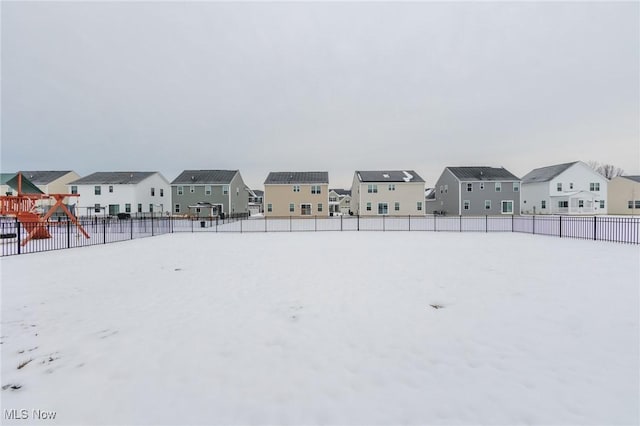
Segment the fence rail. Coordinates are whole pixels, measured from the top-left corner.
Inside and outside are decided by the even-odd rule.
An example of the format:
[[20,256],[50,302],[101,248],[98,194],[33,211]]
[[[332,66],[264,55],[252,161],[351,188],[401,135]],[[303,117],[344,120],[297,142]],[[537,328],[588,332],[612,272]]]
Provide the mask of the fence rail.
[[31,240],[25,243],[30,226],[15,220],[6,218],[0,220],[0,233],[1,255],[5,256],[103,244],[171,233],[186,232],[236,232],[240,233],[267,232],[377,231],[470,232],[514,232],[570,238],[640,244],[640,217],[592,216],[588,217],[566,216],[441,216],[428,215],[424,216],[369,216],[365,217],[347,216],[296,218],[292,217],[232,218],[221,219],[211,218],[190,219],[173,217],[113,218],[98,218],[80,219],[80,223],[91,237],[86,239],[70,221],[47,222],[46,227],[52,238]]

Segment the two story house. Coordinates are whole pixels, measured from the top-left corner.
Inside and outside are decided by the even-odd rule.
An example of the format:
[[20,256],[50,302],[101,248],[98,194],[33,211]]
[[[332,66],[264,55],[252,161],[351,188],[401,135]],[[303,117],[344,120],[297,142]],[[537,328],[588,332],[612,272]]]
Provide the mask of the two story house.
[[362,216],[373,215],[407,216],[412,215],[424,215],[424,198],[425,182],[414,170],[389,170],[387,171],[355,171],[351,189],[351,213]]
[[95,216],[115,216],[121,213],[136,215],[157,215],[168,214],[170,209],[170,187],[168,182],[160,172],[97,172],[68,183],[69,193],[80,195],[76,211],[78,215]]
[[329,181],[328,172],[270,172],[264,183],[264,213],[266,217],[289,217],[329,216],[329,194],[328,187]]
[[[23,177],[28,179],[33,183],[45,194],[64,194],[68,192],[68,188],[67,184],[72,181],[79,179],[80,175],[73,171],[66,170],[64,171],[21,171]],[[44,199],[39,201],[35,204],[41,208],[46,213],[55,202],[53,199]],[[69,208],[73,210],[74,206],[69,206],[70,198],[66,198],[62,201]],[[74,199],[70,202],[75,204],[77,200]]]
[[437,181],[434,189],[431,193],[426,195],[429,211],[437,214],[471,216],[486,215],[519,214],[521,180],[516,176],[504,168],[498,168],[486,166],[465,166],[461,167],[446,167]]
[[608,180],[585,163],[581,161],[566,163],[538,168],[533,170],[523,177],[522,183],[521,210],[523,214],[573,214],[580,215],[607,214],[607,192]]
[[640,215],[640,176],[619,176],[614,178],[609,181],[607,189],[608,195],[608,213],[616,215]]
[[329,207],[330,215],[344,215],[349,213],[351,196],[349,190],[335,188],[329,190]]
[[239,170],[185,170],[171,182],[171,197],[174,215],[187,215],[193,217],[228,217],[245,216],[249,214],[249,190],[243,180]]

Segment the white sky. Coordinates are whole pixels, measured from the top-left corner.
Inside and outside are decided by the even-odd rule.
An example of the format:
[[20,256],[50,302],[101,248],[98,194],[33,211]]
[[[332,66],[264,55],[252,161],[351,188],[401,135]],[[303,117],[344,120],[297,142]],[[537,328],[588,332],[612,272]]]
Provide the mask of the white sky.
[[502,165],[520,177],[536,167],[577,160],[612,163],[632,174],[640,174],[640,3],[527,2],[357,3],[70,2],[26,3],[1,2],[2,171],[71,169],[83,175],[98,171],[139,170],[161,171],[170,182],[184,169],[239,169],[249,186],[260,188],[269,171],[329,170],[331,187],[349,187],[355,169],[414,169],[432,186],[446,165]]

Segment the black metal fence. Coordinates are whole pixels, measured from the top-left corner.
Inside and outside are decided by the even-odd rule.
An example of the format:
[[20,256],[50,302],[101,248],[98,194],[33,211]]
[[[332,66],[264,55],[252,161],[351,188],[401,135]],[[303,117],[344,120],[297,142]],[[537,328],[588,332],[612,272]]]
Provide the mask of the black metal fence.
[[592,216],[588,217],[568,216],[441,216],[428,215],[424,216],[368,216],[364,217],[346,216],[299,218],[292,217],[262,218],[251,218],[241,217],[221,219],[211,218],[193,219],[170,217],[94,218],[79,219],[90,238],[85,237],[73,223],[66,221],[54,221],[43,224],[51,237],[44,239],[32,239],[27,241],[31,227],[13,219],[5,218],[0,221],[0,243],[1,255],[5,256],[103,244],[178,232],[299,232],[344,231],[371,231],[476,232],[514,232],[570,238],[640,244],[640,217]]

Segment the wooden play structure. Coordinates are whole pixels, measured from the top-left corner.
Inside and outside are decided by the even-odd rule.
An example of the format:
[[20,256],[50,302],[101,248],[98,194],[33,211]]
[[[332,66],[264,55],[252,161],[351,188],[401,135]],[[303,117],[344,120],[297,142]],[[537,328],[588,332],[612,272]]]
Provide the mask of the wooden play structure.
[[[28,188],[28,192],[23,192],[23,178],[22,173],[18,173],[11,181],[11,186],[17,189],[17,195],[0,195],[0,215],[14,217],[19,221],[29,235],[22,241],[21,245],[24,246],[32,239],[47,239],[52,237],[47,227],[50,218],[59,208],[65,213],[68,218],[86,238],[90,238],[88,234],[80,224],[75,216],[67,207],[63,202],[66,197],[79,197],[79,194],[45,194],[25,178],[25,184]],[[45,214],[40,213],[37,203],[42,200],[48,200],[53,198],[55,202]]]

